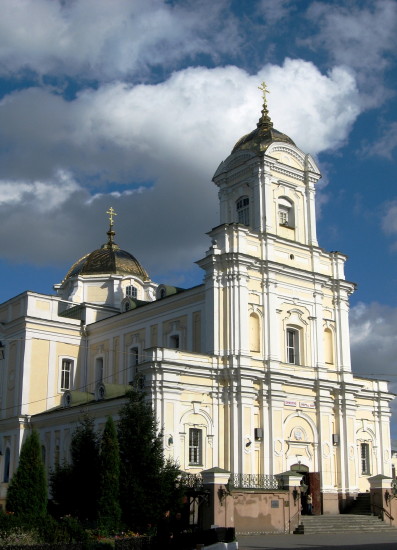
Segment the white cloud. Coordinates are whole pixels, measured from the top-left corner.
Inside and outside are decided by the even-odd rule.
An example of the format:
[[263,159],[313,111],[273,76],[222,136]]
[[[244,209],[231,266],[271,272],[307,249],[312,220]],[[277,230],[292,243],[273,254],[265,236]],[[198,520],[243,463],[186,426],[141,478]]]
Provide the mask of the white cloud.
[[388,68],[392,58],[396,56],[395,39],[397,24],[397,3],[393,0],[379,0],[375,2],[344,2],[340,3],[320,2],[313,2],[308,9],[307,13],[310,20],[316,25],[318,32],[300,41],[314,48],[323,47],[334,64],[345,65],[356,70],[360,85],[371,94],[366,97],[367,105],[376,106],[385,96],[385,91],[379,79],[380,72]]
[[150,68],[171,67],[177,62],[187,57],[193,58],[200,53],[214,58],[221,53],[237,51],[240,41],[235,20],[228,9],[228,3],[224,0],[214,2],[207,0],[171,4],[162,0],[80,0],[76,2],[65,2],[57,0],[3,0],[1,6],[0,31],[0,72],[6,74],[27,68],[40,74],[61,74],[86,78],[110,79],[130,75],[146,76]]
[[78,185],[66,171],[59,170],[52,181],[15,181],[8,181],[0,180],[0,206],[22,204],[39,211],[44,212],[59,208],[68,200],[70,196],[81,189]]
[[294,9],[292,0],[273,0],[270,2],[267,0],[261,0],[258,4],[257,13],[264,17],[265,21],[267,25],[273,25],[278,23],[289,15]]
[[352,364],[354,371],[364,375],[382,375],[387,378],[389,376],[394,377],[397,373],[396,337],[397,335],[397,308],[380,304],[375,302],[370,304],[360,303],[352,308],[350,314],[351,347],[352,353]]
[[363,149],[363,154],[373,156],[378,156],[383,157],[389,160],[392,160],[394,154],[397,149],[397,122],[389,122],[380,124],[381,136],[375,144],[366,145]]
[[[71,102],[44,89],[28,89],[7,96],[0,104],[0,156],[4,181],[19,182],[12,194],[13,212],[3,211],[3,221],[16,213],[26,226],[3,223],[5,234],[0,245],[2,257],[15,257],[16,250],[28,260],[45,256],[21,238],[16,248],[15,242],[23,231],[37,232],[36,211],[46,209],[47,217],[39,223],[52,228],[51,235],[56,234],[60,216],[68,232],[68,239],[63,239],[63,252],[73,260],[96,242],[102,225],[87,220],[101,219],[110,202],[121,211],[117,221],[120,237],[128,244],[127,235],[133,233],[132,251],[148,268],[185,269],[202,255],[206,245],[205,232],[218,223],[216,188],[209,182],[218,165],[230,152],[235,142],[244,134],[255,128],[261,110],[261,95],[257,87],[264,78],[271,89],[270,110],[275,126],[290,135],[302,149],[313,154],[342,145],[357,114],[354,79],[344,69],[336,69],[328,75],[321,74],[313,64],[298,60],[287,60],[282,67],[267,64],[256,76],[232,66],[218,69],[194,68],[176,72],[162,84],[134,86],[118,82],[83,91]],[[60,257],[59,245],[44,230],[47,256]],[[141,193],[125,193],[135,189]],[[29,193],[35,200],[27,201]]]
[[[350,314],[350,324],[352,367],[354,373],[367,377],[383,378],[389,381],[389,391],[397,394],[397,362],[396,347],[397,325],[397,308],[377,303],[366,304],[362,302],[352,308]],[[397,438],[397,403],[395,399],[391,404],[392,412],[392,437]]]
[[397,200],[393,200],[395,201],[390,201],[384,205],[384,213],[381,219],[382,229],[386,235],[393,235],[397,233]]

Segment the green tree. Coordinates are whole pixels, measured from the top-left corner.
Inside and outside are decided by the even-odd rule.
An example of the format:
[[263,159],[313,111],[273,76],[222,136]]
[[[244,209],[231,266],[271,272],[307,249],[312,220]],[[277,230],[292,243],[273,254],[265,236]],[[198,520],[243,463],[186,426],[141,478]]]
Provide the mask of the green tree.
[[6,506],[7,511],[12,512],[17,516],[32,520],[44,517],[47,512],[47,487],[45,469],[42,458],[40,442],[39,437],[36,431],[32,430],[25,440],[21,450],[18,467],[12,478],[8,488]]
[[98,436],[94,429],[94,420],[86,414],[73,433],[71,443],[71,464],[65,464],[57,467],[51,475],[50,482],[52,496],[59,515],[70,514],[77,516],[81,520],[93,520],[97,518],[98,504],[99,464],[99,445]]
[[96,519],[97,515],[99,471],[99,445],[98,436],[94,429],[94,420],[86,414],[73,433],[71,442],[72,486],[77,504],[76,515],[82,520],[89,520]]
[[117,529],[120,523],[121,511],[119,500],[120,466],[120,460],[119,447],[116,428],[112,417],[108,417],[101,440],[99,464],[100,465],[99,478],[99,492],[98,511],[99,521],[102,527],[109,529]]
[[150,403],[145,400],[145,394],[132,389],[128,395],[128,403],[121,409],[118,427],[120,454],[120,492],[123,520],[129,528],[142,532],[146,530],[149,524],[156,525],[166,509],[170,509],[170,504],[175,501],[176,493],[176,479],[179,471],[176,465],[170,461],[165,461],[163,451],[162,438],[158,431],[156,419]]

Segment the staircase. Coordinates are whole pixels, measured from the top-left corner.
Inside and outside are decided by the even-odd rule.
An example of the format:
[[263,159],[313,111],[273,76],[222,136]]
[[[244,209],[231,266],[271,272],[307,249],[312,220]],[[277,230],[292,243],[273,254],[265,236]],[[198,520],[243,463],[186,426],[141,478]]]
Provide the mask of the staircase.
[[295,529],[294,534],[305,534],[347,532],[373,532],[397,530],[397,528],[391,526],[384,522],[376,516],[365,515],[364,513],[355,514],[349,513],[349,514],[306,516],[301,517],[300,525]]
[[345,514],[363,515],[371,515],[371,504],[370,493],[358,493],[356,498],[349,507]]

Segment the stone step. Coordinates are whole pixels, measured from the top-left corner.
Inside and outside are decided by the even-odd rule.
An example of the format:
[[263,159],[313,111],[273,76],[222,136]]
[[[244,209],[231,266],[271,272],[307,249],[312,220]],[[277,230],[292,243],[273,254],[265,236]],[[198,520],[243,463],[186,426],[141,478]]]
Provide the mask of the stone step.
[[373,516],[366,516],[349,514],[349,515],[303,516],[301,518],[300,524],[294,532],[296,534],[304,534],[340,532],[371,532],[397,530],[397,528],[389,525],[377,517]]

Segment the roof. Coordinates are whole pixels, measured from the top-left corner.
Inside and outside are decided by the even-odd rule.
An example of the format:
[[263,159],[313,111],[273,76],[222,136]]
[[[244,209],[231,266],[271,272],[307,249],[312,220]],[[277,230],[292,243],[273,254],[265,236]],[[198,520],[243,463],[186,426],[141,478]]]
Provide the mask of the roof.
[[128,252],[121,249],[114,241],[115,231],[114,233],[112,223],[107,233],[108,237],[108,242],[98,249],[85,255],[72,265],[67,274],[64,281],[76,276],[109,274],[122,275],[131,275],[137,277],[143,281],[149,280],[148,274],[136,258]]
[[[264,90],[263,101],[263,107],[261,112],[261,116],[257,124],[257,128],[240,138],[235,145],[231,153],[241,150],[247,150],[255,152],[265,151],[272,142],[284,142],[295,146],[294,141],[287,135],[273,128],[273,123],[270,118],[268,111],[266,99],[266,90]],[[262,83],[262,89],[267,87]]]

